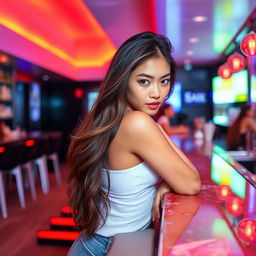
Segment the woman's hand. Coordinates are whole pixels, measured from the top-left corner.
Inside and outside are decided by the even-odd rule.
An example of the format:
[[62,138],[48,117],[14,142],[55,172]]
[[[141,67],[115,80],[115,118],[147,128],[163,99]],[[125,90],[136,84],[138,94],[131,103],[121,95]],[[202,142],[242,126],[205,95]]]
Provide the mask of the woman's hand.
[[167,192],[171,192],[172,190],[165,181],[162,181],[162,182],[158,188],[154,197],[154,199],[152,209],[152,221],[154,222],[160,219],[160,207],[162,206],[164,198],[164,194]]

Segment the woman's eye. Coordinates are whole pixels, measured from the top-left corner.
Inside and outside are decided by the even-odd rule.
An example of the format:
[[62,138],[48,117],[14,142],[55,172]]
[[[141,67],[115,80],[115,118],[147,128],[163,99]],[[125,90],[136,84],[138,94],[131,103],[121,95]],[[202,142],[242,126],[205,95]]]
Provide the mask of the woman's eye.
[[144,79],[140,80],[137,82],[142,85],[148,85],[149,83],[149,81]]
[[165,79],[161,81],[161,84],[166,85],[168,85],[170,83],[170,79]]

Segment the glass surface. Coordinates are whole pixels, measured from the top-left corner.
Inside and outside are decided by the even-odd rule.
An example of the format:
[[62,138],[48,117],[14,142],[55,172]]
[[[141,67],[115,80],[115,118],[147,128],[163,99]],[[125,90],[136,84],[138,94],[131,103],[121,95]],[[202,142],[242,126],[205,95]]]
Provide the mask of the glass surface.
[[180,255],[194,255],[201,256],[219,255],[223,256],[228,255],[242,255],[251,256],[255,255],[256,249],[256,191],[254,186],[240,174],[247,176],[249,172],[244,168],[232,160],[222,148],[213,146],[209,143],[198,144],[191,139],[181,139],[179,144],[182,150],[188,155],[199,171],[202,182],[202,187],[199,195],[189,196],[167,193],[165,199],[161,226],[158,256]]

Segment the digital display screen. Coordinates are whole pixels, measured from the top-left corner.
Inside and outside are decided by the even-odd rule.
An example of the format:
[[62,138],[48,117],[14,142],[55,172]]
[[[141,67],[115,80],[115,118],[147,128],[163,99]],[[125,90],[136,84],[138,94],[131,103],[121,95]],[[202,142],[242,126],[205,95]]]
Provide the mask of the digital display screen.
[[40,110],[41,106],[40,93],[40,86],[39,84],[34,82],[34,83],[31,84],[29,99],[30,99],[29,103],[30,111],[30,120],[33,120],[31,121],[36,122],[40,120]]
[[230,165],[223,159],[218,155],[214,152],[212,156],[211,167],[211,179],[218,184],[223,185],[227,185],[230,187],[234,194],[235,194],[241,198],[245,198],[246,188],[246,180]]
[[172,105],[176,113],[180,113],[182,109],[182,86],[180,82],[176,82],[174,85],[174,87],[170,97],[164,102]]
[[255,103],[256,101],[256,75],[252,75],[251,78],[251,101]]
[[233,74],[231,78],[228,79],[224,79],[219,76],[217,76],[212,79],[213,101],[214,104],[232,103],[241,102],[246,102],[248,99],[248,70],[244,70]]

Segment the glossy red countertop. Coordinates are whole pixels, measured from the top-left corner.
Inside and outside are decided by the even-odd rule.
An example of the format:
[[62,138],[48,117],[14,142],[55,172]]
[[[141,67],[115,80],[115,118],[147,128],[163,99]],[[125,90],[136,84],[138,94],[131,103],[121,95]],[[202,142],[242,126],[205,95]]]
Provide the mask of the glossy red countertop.
[[[225,155],[225,151],[209,143],[204,143],[187,139],[173,138],[175,143],[188,155],[199,171],[202,182],[202,186],[200,194],[192,196],[187,196],[170,193],[166,193],[163,209],[161,223],[158,256],[202,256],[224,256],[229,255],[236,256],[245,255],[251,256],[256,255],[256,201],[255,176],[250,173],[241,166]],[[243,178],[242,173],[247,179]]]

